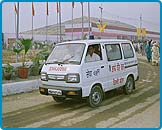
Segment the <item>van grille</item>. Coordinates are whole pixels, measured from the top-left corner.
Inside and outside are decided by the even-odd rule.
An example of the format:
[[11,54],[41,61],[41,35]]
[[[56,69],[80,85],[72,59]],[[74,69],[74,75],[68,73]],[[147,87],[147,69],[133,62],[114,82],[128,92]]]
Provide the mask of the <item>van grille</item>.
[[60,75],[52,74],[48,74],[48,80],[53,80],[60,81],[64,81],[65,79],[65,75]]

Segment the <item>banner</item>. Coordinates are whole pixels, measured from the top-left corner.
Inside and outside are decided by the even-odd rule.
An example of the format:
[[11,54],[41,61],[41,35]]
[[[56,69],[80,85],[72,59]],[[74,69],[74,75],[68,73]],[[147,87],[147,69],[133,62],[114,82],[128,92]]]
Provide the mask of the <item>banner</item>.
[[146,35],[146,28],[142,28],[142,36],[145,37]]
[[99,27],[100,32],[104,32],[104,30],[106,27],[107,26],[105,22],[103,25],[99,24],[97,24],[98,29]]
[[72,8],[74,8],[74,2],[72,2]]
[[48,8],[48,3],[47,1],[46,5],[47,17],[49,15]]
[[145,37],[146,35],[146,28],[141,28],[143,29],[137,28],[137,37],[142,37],[140,36]]
[[36,15],[35,14],[34,5],[32,1],[32,16]]
[[59,10],[58,1],[56,4],[56,11],[58,14]]
[[137,28],[137,37],[140,37],[141,36],[141,32],[140,28]]
[[16,14],[18,14],[18,12],[15,2],[14,4],[14,9]]

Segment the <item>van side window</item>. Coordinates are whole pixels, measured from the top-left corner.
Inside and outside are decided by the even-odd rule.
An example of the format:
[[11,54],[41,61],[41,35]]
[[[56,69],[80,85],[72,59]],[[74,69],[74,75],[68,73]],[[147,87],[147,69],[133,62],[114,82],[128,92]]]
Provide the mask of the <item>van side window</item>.
[[133,58],[134,56],[133,50],[131,45],[129,44],[131,43],[122,43],[122,47],[124,56],[125,59],[129,58]]
[[111,61],[118,60],[122,59],[121,50],[119,44],[107,44],[106,46],[106,50],[108,61]]
[[101,46],[98,44],[94,44],[96,45],[89,45],[88,48],[86,55],[85,62],[92,62],[102,60]]

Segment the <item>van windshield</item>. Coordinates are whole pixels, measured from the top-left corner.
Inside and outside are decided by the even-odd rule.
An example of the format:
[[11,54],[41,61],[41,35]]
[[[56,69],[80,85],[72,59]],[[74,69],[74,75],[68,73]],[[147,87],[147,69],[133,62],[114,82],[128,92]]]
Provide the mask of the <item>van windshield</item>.
[[81,62],[81,60],[83,53],[85,45],[86,44],[81,43],[75,44],[77,43],[73,44],[75,43],[66,43],[68,44],[64,44],[56,45],[52,52],[48,58],[46,64],[80,64]]

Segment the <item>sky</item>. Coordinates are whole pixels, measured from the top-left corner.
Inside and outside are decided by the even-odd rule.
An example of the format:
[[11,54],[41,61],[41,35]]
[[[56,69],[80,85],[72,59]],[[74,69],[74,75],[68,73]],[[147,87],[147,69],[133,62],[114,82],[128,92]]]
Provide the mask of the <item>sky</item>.
[[[103,10],[103,14],[102,17],[109,20],[115,20],[127,23],[132,25],[136,27],[140,27],[140,14],[142,17],[142,28],[146,28],[146,30],[160,32],[160,4],[157,2],[90,2],[90,13],[91,17],[95,17],[100,18],[101,16],[101,11],[98,6],[102,6]],[[14,2],[4,2],[2,5],[2,32],[5,33],[15,33],[15,19]],[[20,23],[19,30],[20,32],[27,31],[32,29],[32,13],[31,2],[20,2]],[[39,28],[45,26],[46,26],[46,2],[34,2],[35,13],[34,20],[34,28]],[[73,2],[61,2],[61,16],[62,22],[67,20],[71,20],[72,18],[72,8],[71,3]],[[56,24],[57,23],[56,2],[49,2],[49,8],[48,25]],[[74,18],[82,17],[81,16],[81,6],[80,2],[75,2],[74,10]],[[84,2],[84,16],[88,16],[87,2]]]

